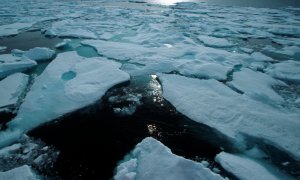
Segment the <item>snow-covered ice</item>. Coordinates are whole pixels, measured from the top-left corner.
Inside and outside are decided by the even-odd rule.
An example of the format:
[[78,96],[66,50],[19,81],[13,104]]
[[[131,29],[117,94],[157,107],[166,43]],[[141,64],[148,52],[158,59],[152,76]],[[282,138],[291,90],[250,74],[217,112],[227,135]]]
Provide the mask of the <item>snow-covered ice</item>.
[[125,180],[123,179],[132,180],[134,179],[139,180],[150,179],[155,180],[159,180],[163,179],[167,180],[180,179],[187,179],[192,180],[196,179],[213,180],[219,180],[223,179],[220,175],[216,174],[206,167],[200,163],[190,160],[184,158],[173,154],[169,148],[165,146],[160,142],[153,138],[149,137],[138,143],[132,152],[125,157],[124,161],[121,162],[116,169],[116,173],[113,179],[120,180]]
[[260,72],[256,72],[247,68],[244,68],[240,70],[242,71],[234,72],[233,75],[233,80],[228,83],[228,84],[241,92],[246,93],[244,94],[253,98],[253,99],[268,103],[283,103],[284,101],[282,97],[275,92],[271,87],[276,85],[279,86],[286,86],[284,83],[278,80],[274,79],[270,76],[266,74]]
[[191,119],[197,122],[205,124],[217,130],[228,137],[232,142],[236,143],[236,147],[241,149],[245,148],[244,139],[245,135],[262,140],[262,142],[269,144],[284,151],[294,158],[296,159],[300,159],[300,143],[298,140],[300,137],[300,133],[298,130],[300,117],[299,112],[293,112],[286,109],[279,109],[252,99],[245,95],[240,95],[223,84],[215,80],[202,80],[189,78],[176,75],[158,74],[159,78],[162,83],[163,95],[177,110]]
[[233,69],[230,67],[215,63],[203,63],[200,61],[190,61],[192,62],[188,62],[178,67],[178,72],[183,75],[196,77],[199,78],[206,78],[210,79],[210,78],[218,80],[225,81],[227,78],[227,74]]
[[202,42],[207,46],[219,48],[227,47],[231,47],[235,45],[234,44],[230,42],[226,39],[222,38],[216,38],[216,37],[200,35],[199,37],[198,35],[198,39]]
[[27,29],[31,27],[32,25],[32,23],[15,23],[11,24],[8,24],[0,26],[0,37],[3,36],[9,36],[16,35],[21,31],[19,30],[26,29]]
[[231,154],[225,152],[221,152],[216,156],[215,160],[227,171],[232,174],[239,179],[244,180],[263,179],[270,180],[289,179],[290,177],[284,175],[279,172],[275,169],[269,166],[269,169],[266,168],[264,164],[262,164],[257,160],[251,159],[247,157],[241,155],[237,155]]
[[34,61],[27,58],[22,57],[16,57],[12,55],[8,54],[2,54],[4,55],[0,55],[0,78],[3,78],[7,76],[16,72],[21,72],[26,70],[36,65],[37,63]]
[[78,56],[76,52],[68,52],[60,54],[50,63],[42,74],[35,79],[35,81],[19,109],[18,116],[8,123],[8,130],[0,132],[0,145],[2,146],[11,141],[15,141],[21,134],[41,124],[52,120],[66,114],[94,103],[102,97],[108,89],[115,85],[129,80],[129,75],[119,69],[121,64],[101,58],[85,58]]
[[266,71],[266,73],[275,78],[288,81],[296,82],[300,82],[300,62],[289,60],[290,61],[285,61],[283,62],[270,65],[265,71]]
[[16,104],[19,99],[20,96],[24,91],[28,83],[29,77],[30,76],[21,73],[18,73],[11,75],[0,81],[0,109],[5,108],[7,108]]
[[0,172],[0,179],[7,180],[36,180],[40,179],[32,170],[32,168],[27,165],[23,165],[25,166],[18,167],[14,169],[4,172]]
[[55,55],[55,51],[48,48],[42,47],[36,47],[27,51],[23,54],[24,56],[30,59],[38,62],[39,61],[44,61],[51,60]]

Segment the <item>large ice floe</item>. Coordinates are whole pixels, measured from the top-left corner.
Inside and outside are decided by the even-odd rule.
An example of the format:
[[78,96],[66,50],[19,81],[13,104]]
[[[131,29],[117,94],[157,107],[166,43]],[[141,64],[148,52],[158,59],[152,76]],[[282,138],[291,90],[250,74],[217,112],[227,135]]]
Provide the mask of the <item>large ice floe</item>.
[[288,81],[300,83],[300,62],[289,60],[291,61],[286,61],[279,63],[274,64],[269,66],[265,71],[266,71],[266,73],[275,78]]
[[219,180],[224,179],[220,175],[216,174],[202,164],[198,162],[192,161],[176,155],[172,153],[170,149],[154,138],[148,137],[138,144],[136,146],[132,152],[126,156],[124,160],[120,163],[116,169],[116,173],[114,179],[118,180],[122,180],[126,179],[131,180],[135,179],[138,180],[144,180],[148,179],[156,180],[167,179],[165,180],[182,179],[187,179],[192,180],[196,179],[215,180]]
[[299,124],[298,120],[300,117],[299,112],[290,112],[289,110],[276,108],[251,99],[247,96],[237,93],[229,88],[225,85],[215,80],[201,80],[184,77],[176,75],[159,74],[159,78],[162,83],[163,91],[163,95],[178,111],[195,121],[209,126],[216,129],[237,144],[237,147],[243,149],[244,145],[243,140],[244,137],[250,137],[259,139],[263,142],[274,146],[284,151],[294,158],[300,160],[300,143],[298,140],[300,137],[300,133],[298,130]]
[[0,82],[0,111],[4,108],[9,108],[12,106],[16,105],[17,101],[18,103],[19,98],[23,92],[24,92],[27,85],[28,84],[29,76],[21,73],[17,73],[7,77],[1,81]]
[[2,54],[4,55],[0,55],[0,78],[3,78],[7,76],[16,72],[21,72],[26,70],[38,64],[36,62],[25,57],[17,57],[10,54]]
[[264,102],[279,103],[283,103],[284,101],[282,97],[275,92],[272,88],[272,86],[286,86],[284,83],[278,80],[274,79],[268,75],[260,72],[256,72],[247,68],[244,68],[240,70],[242,71],[234,72],[233,75],[233,80],[230,82],[228,84],[237,90],[257,100]]
[[84,107],[93,103],[94,103],[102,97],[108,89],[115,85],[129,80],[129,75],[118,68],[122,65],[121,64],[101,58],[85,58],[78,56],[76,52],[68,52],[57,55],[57,58],[50,63],[42,74],[38,77],[36,79],[19,110],[18,115],[8,125],[8,129],[0,133],[0,144],[1,146],[15,140],[23,133],[45,122],[58,118],[63,115]]
[[36,180],[40,179],[32,170],[28,165],[23,165],[25,166],[18,167],[14,169],[4,172],[0,172],[0,179],[11,180]]
[[239,179],[243,180],[264,179],[271,180],[288,179],[292,179],[292,178],[282,174],[276,169],[275,168],[270,166],[267,168],[265,164],[262,163],[257,160],[251,159],[247,157],[241,155],[237,155],[231,154],[225,152],[221,152],[216,156],[215,160],[228,172],[232,174]]

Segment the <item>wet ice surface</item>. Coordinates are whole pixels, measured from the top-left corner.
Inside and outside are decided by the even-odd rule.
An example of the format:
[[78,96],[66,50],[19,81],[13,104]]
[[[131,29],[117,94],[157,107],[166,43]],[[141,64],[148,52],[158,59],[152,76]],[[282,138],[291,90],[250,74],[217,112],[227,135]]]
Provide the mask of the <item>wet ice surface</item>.
[[[66,2],[48,0],[50,1],[11,1],[0,4],[0,55],[0,66],[4,72],[0,80],[11,74],[22,71],[29,76],[29,83],[18,100],[21,105],[20,111],[15,111],[16,118],[9,122],[10,114],[0,114],[3,129],[0,133],[0,146],[6,147],[20,142],[19,136],[30,130],[29,135],[35,138],[41,138],[46,144],[54,147],[61,152],[50,172],[33,166],[34,162],[41,162],[44,156],[40,150],[35,160],[24,162],[41,174],[70,179],[75,177],[108,179],[114,176],[114,170],[131,150],[148,135],[159,140],[175,154],[198,162],[202,161],[214,171],[226,176],[235,175],[242,178],[246,173],[237,168],[228,169],[237,165],[232,157],[225,165],[219,162],[224,169],[215,164],[214,158],[221,150],[231,154],[239,153],[243,157],[263,161],[263,165],[293,176],[299,178],[299,120],[300,97],[299,88],[300,32],[299,9],[296,1],[286,1],[284,6],[276,1],[255,3],[239,1],[233,4],[245,6],[223,6],[219,4],[233,5],[229,0],[215,5],[211,4],[218,1],[196,2],[182,2],[175,5],[175,1],[111,1],[94,1]],[[117,72],[131,74],[130,81],[122,85],[121,81],[103,89],[103,82],[117,79],[111,74],[103,80],[102,71],[114,71],[120,68]],[[29,58],[32,65],[22,69],[20,65],[22,58]],[[158,74],[162,77],[175,76],[184,81],[173,82],[172,78],[161,78],[162,84],[156,80]],[[0,169],[4,171],[22,166],[4,158],[11,166]],[[251,151],[255,146],[266,155],[262,157],[255,151]],[[99,161],[107,164],[106,169],[99,169]],[[103,95],[94,99],[98,87]],[[81,103],[82,99],[93,99],[93,103]],[[268,169],[270,177],[279,175]],[[71,64],[77,59],[81,62],[78,66]],[[87,71],[101,69],[101,72],[91,73]],[[142,167],[134,167],[140,171],[148,171]],[[54,50],[59,59],[54,60]],[[177,75],[165,75],[156,73],[168,73]],[[14,70],[8,71],[7,64]],[[265,7],[279,7],[271,10]],[[215,85],[223,90],[215,90]],[[125,174],[133,178],[133,173]],[[14,98],[18,95],[12,92]],[[14,63],[8,64],[8,60]],[[285,123],[279,119],[285,119]]]

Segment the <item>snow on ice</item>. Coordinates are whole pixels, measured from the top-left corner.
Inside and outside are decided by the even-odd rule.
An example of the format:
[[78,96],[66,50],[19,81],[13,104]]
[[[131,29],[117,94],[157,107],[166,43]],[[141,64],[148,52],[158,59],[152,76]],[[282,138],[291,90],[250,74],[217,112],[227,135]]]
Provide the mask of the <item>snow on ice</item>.
[[20,107],[18,114],[13,120],[8,123],[8,130],[0,132],[0,142],[1,146],[16,140],[21,134],[41,124],[52,120],[58,118],[63,115],[84,107],[94,103],[102,97],[108,89],[115,85],[129,80],[129,75],[119,69],[121,64],[101,58],[84,58],[76,54],[76,52],[67,52],[58,55],[56,59],[52,61],[41,75],[37,77],[31,89],[26,96],[23,103]]
[[192,161],[176,155],[172,153],[170,149],[154,138],[148,137],[138,144],[136,146],[132,152],[125,157],[124,161],[121,162],[116,169],[116,173],[114,177],[117,180],[121,180],[126,179],[131,180],[135,179],[137,180],[150,179],[155,180],[166,179],[164,180],[182,179],[197,180],[195,179],[215,180],[219,180],[224,179],[220,175],[216,174],[202,164],[198,162]]

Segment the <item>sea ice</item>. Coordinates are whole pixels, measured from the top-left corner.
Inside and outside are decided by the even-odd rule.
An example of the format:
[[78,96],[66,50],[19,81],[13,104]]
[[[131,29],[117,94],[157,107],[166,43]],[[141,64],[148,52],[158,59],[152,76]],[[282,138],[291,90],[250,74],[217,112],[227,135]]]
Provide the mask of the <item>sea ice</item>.
[[8,48],[6,46],[0,46],[0,52],[4,51]]
[[19,99],[20,96],[24,91],[27,85],[29,79],[28,75],[26,75],[21,73],[17,73],[7,77],[1,81],[0,82],[0,110],[3,108],[8,108],[15,105]]
[[266,71],[266,73],[275,78],[287,81],[296,82],[300,82],[300,62],[289,60],[290,61],[285,61],[283,62],[270,65],[265,71]]
[[31,167],[28,166],[28,165],[23,165],[23,166],[4,172],[0,172],[0,179],[7,180],[37,180],[39,179],[37,175],[32,171]]
[[200,35],[199,37],[198,35],[198,39],[202,42],[207,46],[219,48],[227,47],[231,47],[235,45],[234,44],[230,42],[226,39],[222,38],[216,38],[216,37]]
[[177,68],[180,74],[187,76],[191,76],[199,78],[206,78],[210,79],[210,78],[222,81],[224,81],[227,79],[227,75],[232,69],[230,67],[215,63],[203,63],[200,61],[190,61],[192,62],[188,62],[182,65]]
[[16,35],[18,34],[20,30],[24,29],[29,28],[32,26],[32,23],[12,23],[14,24],[9,24],[0,26],[0,37],[3,36],[9,36]]
[[101,58],[85,58],[78,56],[76,52],[66,52],[58,55],[47,67],[41,75],[37,77],[20,108],[17,117],[8,123],[8,130],[0,132],[0,145],[2,146],[12,141],[16,141],[21,134],[41,124],[52,120],[61,117],[61,116],[89,105],[100,99],[104,95],[107,90],[115,85],[129,80],[129,75],[119,69],[121,64]]
[[21,72],[26,70],[36,65],[37,63],[34,61],[27,58],[21,57],[23,58],[12,56],[14,55],[6,54],[2,54],[4,55],[0,55],[0,78],[4,78],[5,77],[16,72]]
[[282,86],[286,86],[284,83],[278,80],[274,79],[268,75],[260,72],[256,72],[247,68],[244,68],[240,70],[242,71],[234,72],[233,75],[233,80],[227,84],[242,92],[256,100],[258,100],[262,102],[280,103],[284,102],[283,98],[275,92],[272,88],[272,86],[278,85]]
[[34,48],[29,50],[24,53],[23,55],[30,59],[38,62],[39,61],[44,61],[51,60],[55,55],[55,51],[48,48],[42,47],[36,47]]
[[223,84],[215,80],[202,80],[189,78],[176,75],[158,74],[159,79],[162,83],[163,95],[177,110],[191,119],[197,122],[205,124],[217,130],[228,137],[228,139],[235,143],[237,148],[244,149],[245,147],[244,141],[246,140],[244,135],[259,139],[263,142],[271,145],[287,153],[295,159],[300,159],[300,143],[298,140],[300,137],[300,133],[298,129],[299,125],[300,113],[286,109],[274,107],[251,99],[248,96],[239,94],[229,88]]
[[239,155],[230,154],[225,152],[221,152],[216,156],[215,160],[227,171],[232,174],[239,179],[244,180],[262,179],[271,180],[275,180],[284,179],[288,178],[288,177],[280,173],[276,170],[273,168],[269,167],[269,169],[266,168],[264,164],[262,164],[257,160],[250,159],[250,158]]
[[143,180],[147,179],[156,180],[166,179],[164,180],[185,179],[194,180],[198,179],[213,180],[219,180],[223,179],[220,175],[216,174],[206,167],[200,163],[190,160],[184,158],[173,154],[169,148],[165,146],[160,142],[154,139],[155,138],[148,137],[138,144],[130,154],[125,157],[125,160],[118,165],[114,179],[119,180],[125,180],[123,179],[132,180],[134,179],[139,180]]

